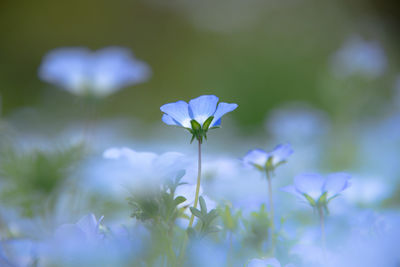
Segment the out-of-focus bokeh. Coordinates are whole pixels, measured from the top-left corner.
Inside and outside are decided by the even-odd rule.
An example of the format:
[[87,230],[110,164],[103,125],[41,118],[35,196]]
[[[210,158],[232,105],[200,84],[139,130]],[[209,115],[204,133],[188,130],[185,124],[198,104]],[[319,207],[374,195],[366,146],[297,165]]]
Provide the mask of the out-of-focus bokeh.
[[[124,46],[132,49],[136,56],[150,65],[154,72],[152,79],[147,83],[124,90],[101,102],[101,116],[130,116],[153,122],[159,119],[158,107],[165,102],[179,98],[186,99],[201,94],[212,93],[240,103],[242,112],[233,115],[238,124],[244,127],[260,125],[268,111],[286,101],[306,101],[333,114],[345,110],[375,113],[380,109],[383,101],[391,98],[399,59],[398,46],[398,6],[395,1],[309,1],[305,0],[293,1],[200,1],[132,1],[50,1],[42,0],[33,2],[4,1],[0,5],[0,23],[2,30],[0,73],[0,86],[3,102],[3,114],[9,114],[21,107],[48,107],[54,104],[60,112],[71,114],[70,107],[74,105],[74,99],[65,93],[55,90],[38,79],[37,70],[44,55],[51,49],[68,46],[81,46],[97,49],[112,45]],[[382,49],[385,59],[384,70],[374,77],[372,88],[348,88],[342,84],[335,86],[335,92],[328,91],[333,81],[327,80],[331,70],[331,60],[336,51],[354,38],[375,43],[378,49]],[[369,64],[380,64],[372,60]]]

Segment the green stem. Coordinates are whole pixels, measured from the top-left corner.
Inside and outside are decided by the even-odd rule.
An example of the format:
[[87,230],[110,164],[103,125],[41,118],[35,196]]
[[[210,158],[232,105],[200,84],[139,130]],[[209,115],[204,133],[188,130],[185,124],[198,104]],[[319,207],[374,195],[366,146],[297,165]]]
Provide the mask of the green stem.
[[[198,140],[198,172],[196,190],[195,197],[194,208],[197,208],[198,201],[200,188],[201,174],[201,140]],[[188,241],[188,237],[189,236],[185,235],[182,244],[181,250],[178,261],[178,266],[182,266],[183,264],[184,257],[187,243]],[[190,227],[192,227],[194,220],[194,215],[192,214],[190,218],[188,229]]]
[[[197,180],[195,197],[194,208],[197,208],[198,201],[200,188],[201,174],[201,142],[199,139],[198,144],[198,173]],[[192,214],[190,218],[189,225],[189,227],[192,227],[194,220],[194,214]]]
[[322,251],[323,261],[325,265],[327,262],[326,246],[326,242],[325,225],[325,219],[323,209],[324,208],[320,205],[318,205],[318,213],[320,222],[321,234],[321,241]]
[[275,250],[275,234],[274,215],[274,208],[273,201],[272,188],[272,184],[270,172],[269,170],[266,171],[268,186],[269,205],[270,219],[270,223],[272,247],[272,251],[274,254]]
[[323,210],[323,209],[319,204],[318,209],[318,213],[320,221],[321,235],[321,244],[324,251],[325,251],[326,245],[325,227],[325,220]]

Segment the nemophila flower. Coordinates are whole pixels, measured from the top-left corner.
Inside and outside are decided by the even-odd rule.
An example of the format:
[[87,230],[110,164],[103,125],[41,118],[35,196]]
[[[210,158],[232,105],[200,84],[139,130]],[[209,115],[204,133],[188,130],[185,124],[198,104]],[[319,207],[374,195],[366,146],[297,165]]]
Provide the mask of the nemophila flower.
[[294,178],[294,184],[282,188],[283,191],[293,194],[300,198],[305,200],[313,207],[322,207],[326,208],[328,203],[337,196],[343,191],[350,186],[350,175],[345,173],[334,173],[330,174],[325,178],[318,174],[303,174],[299,175]]
[[282,144],[284,145],[279,145],[275,147],[273,151],[267,152],[261,149],[255,149],[248,152],[243,159],[245,164],[253,166],[262,171],[273,171],[280,165],[286,162],[288,158],[293,152],[292,147],[288,144]]
[[53,50],[46,55],[43,60],[39,70],[39,77],[44,81],[51,83],[77,95],[91,95],[101,97],[114,93],[124,87],[144,82],[148,80],[151,74],[150,67],[144,62],[135,59],[132,53],[127,48],[113,47],[109,47],[93,52],[88,49],[79,47],[63,48]]
[[56,229],[55,236],[56,239],[62,241],[67,237],[74,242],[79,240],[83,242],[96,242],[102,239],[104,236],[100,231],[100,225],[102,220],[104,216],[97,220],[94,214],[91,213],[81,218],[76,224],[65,224]]
[[239,105],[232,103],[226,103],[222,102],[218,103],[219,98],[213,95],[204,95],[188,101],[189,103],[182,101],[166,104],[160,107],[160,109],[164,114],[162,118],[163,122],[169,125],[174,125],[186,128],[193,135],[192,140],[196,139],[202,142],[203,138],[207,138],[206,135],[209,129],[218,128],[221,124],[221,119],[223,115],[236,109]]

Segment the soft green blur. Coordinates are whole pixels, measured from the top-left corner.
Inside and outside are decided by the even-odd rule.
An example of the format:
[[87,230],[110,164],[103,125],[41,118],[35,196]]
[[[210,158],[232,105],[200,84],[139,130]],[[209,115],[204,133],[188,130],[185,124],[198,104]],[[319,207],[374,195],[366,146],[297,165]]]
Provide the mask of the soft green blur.
[[[31,106],[51,109],[50,121],[58,121],[67,114],[78,117],[70,108],[77,105],[75,97],[40,81],[37,76],[37,69],[43,56],[51,49],[67,46],[85,46],[96,49],[112,45],[126,46],[133,50],[136,57],[149,63],[153,70],[153,76],[149,82],[125,89],[102,101],[99,113],[100,117],[128,116],[151,122],[160,120],[159,105],[180,99],[188,100],[199,95],[209,93],[217,95],[225,101],[239,103],[240,111],[232,115],[235,121],[246,128],[261,127],[268,111],[288,101],[306,101],[316,107],[326,110],[336,118],[347,117],[349,110],[356,109],[353,114],[358,117],[367,106],[371,113],[382,106],[375,104],[377,97],[384,100],[391,96],[393,77],[398,66],[398,55],[394,29],[397,21],[383,12],[390,7],[391,1],[383,1],[377,6],[375,1],[255,1],[185,1],[139,0],[96,1],[92,0],[52,1],[48,0],[30,1],[5,1],[0,3],[0,24],[2,29],[2,40],[0,44],[0,90],[3,114],[9,114],[21,107]],[[348,36],[355,33],[367,38],[380,41],[386,50],[391,68],[369,91],[369,98],[359,101],[366,93],[361,90],[341,90],[335,87],[340,96],[332,99],[329,91],[333,81],[326,80],[329,57],[338,49]]]

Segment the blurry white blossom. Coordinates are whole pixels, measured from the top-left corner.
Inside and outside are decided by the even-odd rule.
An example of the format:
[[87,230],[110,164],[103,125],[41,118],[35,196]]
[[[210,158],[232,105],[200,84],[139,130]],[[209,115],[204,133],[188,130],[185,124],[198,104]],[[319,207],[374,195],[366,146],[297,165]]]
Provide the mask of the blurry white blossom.
[[86,48],[78,47],[73,48],[60,48],[49,52],[44,58],[39,70],[39,76],[42,80],[60,87],[76,95],[93,95],[99,97],[103,97],[111,94],[125,87],[133,85],[147,81],[151,74],[150,67],[144,62],[137,60],[129,50],[125,48],[115,47],[109,47],[93,52]]

